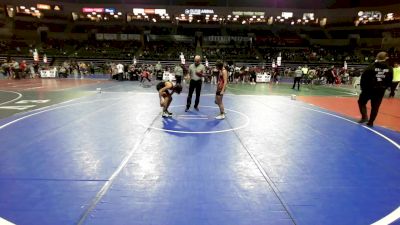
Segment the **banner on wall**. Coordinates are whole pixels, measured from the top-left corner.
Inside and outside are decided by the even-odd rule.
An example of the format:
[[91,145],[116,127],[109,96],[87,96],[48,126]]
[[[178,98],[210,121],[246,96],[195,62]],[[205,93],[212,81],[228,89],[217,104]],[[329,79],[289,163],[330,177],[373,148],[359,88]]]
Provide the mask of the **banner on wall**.
[[96,33],[96,40],[121,40],[119,41],[135,40],[140,41],[140,35],[138,34],[122,34],[104,33]]
[[251,37],[232,36],[231,36],[206,36],[205,38],[204,36],[204,41],[209,42],[227,43],[231,42],[229,41],[242,42],[249,42],[251,41]]

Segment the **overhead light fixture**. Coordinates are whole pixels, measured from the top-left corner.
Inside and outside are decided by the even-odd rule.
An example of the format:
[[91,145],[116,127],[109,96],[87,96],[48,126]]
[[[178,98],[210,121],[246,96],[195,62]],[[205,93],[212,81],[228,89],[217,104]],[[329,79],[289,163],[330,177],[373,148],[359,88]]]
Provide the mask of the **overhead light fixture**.
[[121,12],[117,12],[119,13],[117,14],[121,16],[123,14]]
[[24,10],[26,7],[24,6],[20,6],[20,9]]

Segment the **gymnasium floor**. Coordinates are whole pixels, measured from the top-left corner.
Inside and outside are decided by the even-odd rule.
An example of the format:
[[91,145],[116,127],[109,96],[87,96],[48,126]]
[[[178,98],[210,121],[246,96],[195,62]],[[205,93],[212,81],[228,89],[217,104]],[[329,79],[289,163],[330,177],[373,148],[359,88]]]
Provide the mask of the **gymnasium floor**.
[[[224,99],[228,117],[222,121],[215,120],[218,110],[214,102],[214,87],[206,83],[203,88],[199,111],[184,112],[187,88],[173,99],[171,110],[175,115],[169,119],[161,118],[158,97],[154,87],[147,88],[139,86],[137,82],[119,82],[95,80],[0,80],[0,219],[19,225],[92,224],[103,225],[276,225],[296,224],[301,225],[341,225],[388,224],[400,224],[400,135],[400,98],[386,99],[373,129],[357,124],[357,92],[349,89],[325,87],[303,87],[300,92],[291,90],[288,84],[230,85]],[[297,100],[290,99],[292,94],[296,94]]]

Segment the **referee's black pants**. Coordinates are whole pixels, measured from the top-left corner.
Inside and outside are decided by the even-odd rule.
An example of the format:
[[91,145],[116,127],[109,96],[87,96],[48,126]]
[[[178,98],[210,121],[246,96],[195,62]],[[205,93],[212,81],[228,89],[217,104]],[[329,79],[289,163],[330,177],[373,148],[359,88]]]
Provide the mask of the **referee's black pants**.
[[302,77],[294,77],[294,82],[292,88],[293,89],[295,89],[296,82],[297,83],[297,87],[298,91],[300,87],[300,82]]
[[189,91],[187,99],[187,103],[186,108],[189,109],[191,105],[192,96],[195,89],[196,91],[196,95],[194,107],[197,108],[199,104],[201,88],[202,86],[202,80],[200,79],[198,80],[190,80]]
[[362,119],[368,119],[367,108],[366,106],[368,101],[371,100],[371,110],[369,119],[369,123],[373,123],[377,116],[379,109],[381,103],[385,93],[385,89],[371,89],[373,90],[362,91],[359,97],[358,103],[360,112],[362,116]]

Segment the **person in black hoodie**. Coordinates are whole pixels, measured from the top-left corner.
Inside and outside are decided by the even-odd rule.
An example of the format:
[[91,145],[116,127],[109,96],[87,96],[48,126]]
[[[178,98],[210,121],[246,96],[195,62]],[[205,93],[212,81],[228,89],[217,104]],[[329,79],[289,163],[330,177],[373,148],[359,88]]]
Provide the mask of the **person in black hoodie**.
[[[367,67],[361,77],[360,85],[361,89],[361,93],[358,100],[359,109],[362,117],[359,123],[367,122],[366,126],[372,127],[375,119],[378,113],[379,108],[383,98],[386,90],[391,84],[392,79],[393,75],[393,68],[389,66],[386,62],[388,58],[388,54],[385,52],[381,52],[377,54],[376,60],[374,63]],[[366,105],[369,100],[371,100],[371,110],[369,120],[368,118]]]

